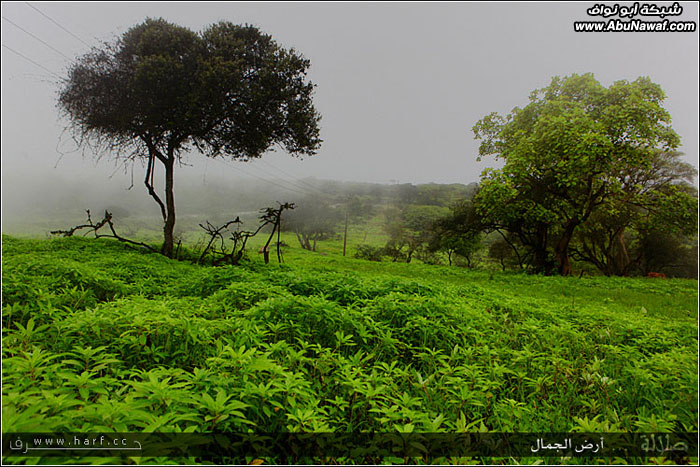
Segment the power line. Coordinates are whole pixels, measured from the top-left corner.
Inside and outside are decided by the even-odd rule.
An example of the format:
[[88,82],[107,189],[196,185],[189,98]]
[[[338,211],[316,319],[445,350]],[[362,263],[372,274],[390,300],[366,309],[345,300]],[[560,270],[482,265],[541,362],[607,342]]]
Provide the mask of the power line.
[[12,52],[38,67],[39,67],[55,76],[56,77],[60,79],[60,76],[56,73],[47,68],[31,59],[27,57],[21,53],[15,50],[4,44],[1,45],[6,48]]
[[260,159],[260,163],[261,162],[276,170],[278,172],[284,175],[290,179],[301,185],[305,186],[314,191],[325,195],[325,193],[317,187],[311,184],[305,182],[304,180],[293,177],[269,162],[263,159]]
[[308,192],[304,192],[294,189],[280,185],[272,181],[261,177],[243,170],[241,167],[237,167],[233,164],[227,163],[216,158],[211,158],[216,162],[227,166],[248,176],[256,178],[265,182],[269,184],[277,186],[277,187],[285,190],[290,191],[307,196],[311,193]]
[[2,18],[36,40],[40,42],[44,45],[60,55],[70,61],[72,61],[72,59],[63,53],[35,35],[12,21],[6,17],[2,16]]
[[[319,191],[315,190],[313,191],[301,185],[294,182],[277,177],[278,181],[287,185],[288,186],[292,187],[297,190],[300,190],[310,195],[317,195]],[[251,166],[247,167],[253,169],[269,177],[274,178],[274,176],[261,168],[254,165],[249,165]]]
[[[319,194],[323,194],[320,190],[312,191],[305,187],[287,180],[276,178],[271,174],[259,167],[250,164],[247,168],[255,170],[257,172],[269,177],[268,179],[257,176],[249,172],[243,170],[239,167],[236,167],[236,169],[247,175],[254,177],[272,184],[281,188],[303,194],[307,196],[316,196]],[[213,158],[217,163],[224,163],[223,161]],[[274,179],[277,181],[275,182],[271,182],[270,179]],[[262,159],[254,159],[258,161]],[[280,185],[281,182],[285,185]]]
[[306,192],[313,195],[319,194],[326,195],[316,187],[307,184],[302,181],[290,176],[281,170],[266,161],[262,158],[258,158],[253,160],[267,164],[272,168],[283,174],[285,178],[281,178],[270,173],[254,165],[250,165],[249,167],[258,171],[269,177],[274,178],[275,176],[277,180],[295,188]]
[[252,173],[246,171],[241,168],[232,165],[231,168],[240,172],[248,176],[256,178],[267,183],[278,187],[284,190],[307,196],[311,195],[312,193],[307,192],[287,186],[281,185],[278,183],[273,181],[256,175]]
[[92,47],[92,46],[60,24],[56,21],[28,2],[25,2],[27,5],[39,13],[57,26],[88,47]]
[[[285,181],[279,179],[275,181],[268,178],[264,178],[242,169],[241,167],[231,166],[236,170],[241,171],[240,172],[271,184],[285,190],[290,191],[306,196],[313,196],[317,194],[290,184],[291,183],[286,182],[286,186],[279,183],[285,183]],[[262,172],[266,175],[270,175],[268,174]],[[253,168],[251,165],[249,168]]]

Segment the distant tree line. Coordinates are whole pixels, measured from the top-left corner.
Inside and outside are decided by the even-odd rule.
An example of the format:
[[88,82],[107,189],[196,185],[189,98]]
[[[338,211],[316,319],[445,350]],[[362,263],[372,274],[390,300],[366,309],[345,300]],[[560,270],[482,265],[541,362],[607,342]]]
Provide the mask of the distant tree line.
[[[411,262],[414,258],[429,264],[445,264],[466,267],[497,267],[502,270],[518,270],[533,273],[551,274],[556,272],[556,256],[552,248],[547,248],[545,262],[549,267],[543,271],[534,248],[520,237],[518,227],[508,228],[493,222],[483,215],[483,199],[477,194],[474,198],[461,200],[452,204],[450,208],[427,205],[406,204],[392,206],[386,210],[384,231],[390,237],[385,245],[359,244],[356,250],[355,257],[375,261],[390,261]],[[684,277],[697,278],[698,261],[697,233],[689,224],[683,229],[663,218],[668,212],[656,212],[637,208],[627,212],[615,211],[614,215],[595,215],[577,231],[570,243],[572,273],[602,274],[609,276],[633,276],[659,272],[671,277]],[[692,192],[696,198],[697,192],[689,185],[679,185]]]

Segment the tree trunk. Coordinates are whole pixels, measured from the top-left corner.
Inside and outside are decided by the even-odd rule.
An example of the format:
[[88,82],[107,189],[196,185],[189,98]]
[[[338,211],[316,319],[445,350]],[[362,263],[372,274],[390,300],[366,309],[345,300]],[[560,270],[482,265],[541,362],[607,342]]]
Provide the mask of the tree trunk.
[[166,213],[167,213],[164,225],[164,241],[161,253],[170,258],[174,257],[173,256],[174,239],[175,213],[174,188],[174,158],[170,157],[164,162],[165,170],[165,183],[166,205]]
[[[506,235],[502,233],[500,229],[496,229],[496,232],[498,232],[506,243],[510,246],[511,249],[514,253],[517,259],[520,269],[523,269],[523,260],[521,255],[516,246],[508,239]],[[503,271],[505,271],[505,266],[503,263],[504,258],[501,254],[501,263],[503,267]]]
[[281,219],[282,207],[281,207],[278,213],[277,222],[277,243],[276,248],[278,260],[278,263],[282,264],[282,258],[280,248],[280,243],[281,223]]
[[[265,264],[269,264],[269,246],[279,226],[279,213],[278,215],[272,230],[263,248],[264,260]],[[278,259],[279,257],[279,241],[278,243]]]
[[568,276],[572,274],[572,270],[571,266],[570,261],[566,247],[562,251],[556,251],[555,258],[559,265],[558,270],[559,274],[563,276]]
[[622,227],[617,233],[614,240],[616,244],[616,275],[624,276],[627,272],[628,268],[630,264],[630,260],[626,245],[626,242],[624,236],[625,231],[625,227]]
[[555,259],[558,264],[558,271],[560,275],[565,276],[571,275],[572,271],[568,251],[568,247],[573,235],[574,230],[578,224],[577,220],[571,219],[566,222],[563,234],[555,248]]
[[534,246],[534,259],[535,269],[537,273],[549,274],[550,270],[547,257],[547,239],[548,227],[544,224],[538,225],[537,232],[536,243]]

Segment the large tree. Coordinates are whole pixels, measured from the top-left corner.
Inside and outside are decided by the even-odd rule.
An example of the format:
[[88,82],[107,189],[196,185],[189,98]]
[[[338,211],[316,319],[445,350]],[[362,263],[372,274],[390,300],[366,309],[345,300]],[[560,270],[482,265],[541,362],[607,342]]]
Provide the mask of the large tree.
[[482,176],[480,192],[476,198],[478,210],[492,226],[508,230],[530,249],[536,271],[548,273],[555,268],[563,275],[571,273],[569,246],[576,230],[589,221],[593,214],[607,211],[612,214],[622,205],[642,205],[647,209],[661,209],[663,205],[693,205],[686,192],[667,186],[657,190],[638,181],[652,176],[657,166],[653,163],[659,152],[672,150],[679,145],[680,139],[670,125],[670,116],[662,105],[664,94],[662,88],[645,77],[631,82],[619,80],[606,89],[591,74],[575,75],[564,78],[555,77],[549,86],[531,93],[529,104],[523,108],[515,108],[506,118],[493,113],[478,122],[472,130],[480,141],[479,158],[492,154],[505,162],[502,168],[487,170]]
[[[74,62],[60,91],[59,106],[69,118],[78,141],[93,148],[99,154],[106,154],[129,161],[142,160],[146,168],[145,185],[149,194],[159,206],[164,223],[163,255],[172,256],[175,219],[174,168],[188,151],[195,149],[209,157],[227,157],[240,160],[259,158],[275,144],[294,155],[313,155],[320,146],[318,122],[320,118],[312,103],[313,84],[305,78],[310,62],[295,51],[282,48],[269,36],[252,26],[220,22],[198,33],[160,19],[147,19],[144,23],[134,26],[112,43],[94,49]],[[159,164],[164,172],[164,202],[154,186],[154,175]]]

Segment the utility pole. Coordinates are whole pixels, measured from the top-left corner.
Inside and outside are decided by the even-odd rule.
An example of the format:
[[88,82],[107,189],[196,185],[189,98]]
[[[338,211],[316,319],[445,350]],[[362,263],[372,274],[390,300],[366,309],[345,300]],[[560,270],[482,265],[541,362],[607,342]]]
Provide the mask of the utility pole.
[[349,201],[346,201],[345,223],[344,234],[343,252],[343,256],[346,256],[347,233],[348,231],[349,211]]

